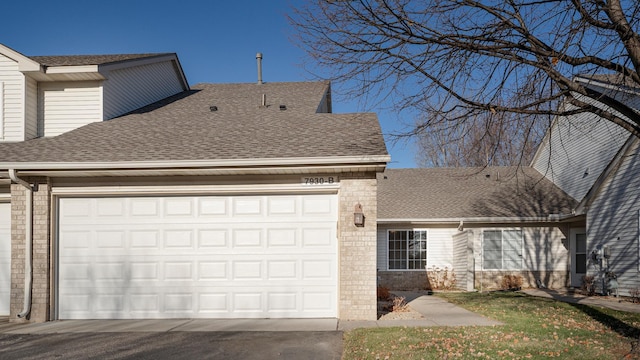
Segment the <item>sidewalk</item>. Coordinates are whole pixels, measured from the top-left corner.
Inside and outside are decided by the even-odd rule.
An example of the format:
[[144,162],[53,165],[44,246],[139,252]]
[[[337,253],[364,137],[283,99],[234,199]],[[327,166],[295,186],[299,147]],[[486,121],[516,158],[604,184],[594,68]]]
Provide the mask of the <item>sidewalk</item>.
[[502,323],[492,320],[454,305],[438,297],[411,292],[403,292],[396,295],[404,296],[410,307],[420,314],[415,318],[409,319],[366,321],[341,321],[337,319],[197,319],[135,320],[66,320],[27,324],[21,324],[9,323],[8,317],[0,317],[0,333],[13,334],[89,333],[120,332],[190,332],[258,331],[263,332],[292,331],[344,331],[359,328],[386,327],[419,327],[442,326],[483,326],[502,325]]
[[640,313],[640,304],[631,302],[610,296],[588,296],[573,292],[567,289],[558,289],[554,290],[546,289],[525,289],[521,291],[528,295],[553,299],[565,302],[579,304],[604,307],[620,311]]
[[421,314],[421,318],[415,319],[393,320],[361,321],[340,321],[338,325],[338,330],[351,330],[356,328],[387,327],[420,327],[443,326],[457,327],[458,326],[487,326],[502,325],[502,323],[485,317],[462,308],[450,303],[440,297],[411,292],[403,292],[393,291],[394,294],[405,298],[410,308]]

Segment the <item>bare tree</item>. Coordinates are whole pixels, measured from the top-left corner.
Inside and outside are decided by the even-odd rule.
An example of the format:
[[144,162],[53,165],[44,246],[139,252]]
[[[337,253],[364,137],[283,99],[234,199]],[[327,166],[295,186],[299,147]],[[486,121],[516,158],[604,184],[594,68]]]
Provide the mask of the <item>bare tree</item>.
[[[332,80],[352,85],[348,95],[381,98],[392,96],[398,109],[409,109],[422,116],[413,128],[399,136],[441,137],[431,149],[447,145],[450,153],[456,142],[475,131],[475,139],[490,140],[487,149],[475,148],[476,153],[485,155],[485,163],[496,164],[503,144],[518,136],[520,159],[526,159],[522,152],[537,141],[541,129],[548,127],[554,117],[590,112],[620,126],[640,138],[640,115],[615,97],[596,90],[578,79],[602,75],[613,76],[622,84],[640,87],[640,4],[635,0],[310,0],[307,5],[294,10],[291,20],[299,32],[298,42],[318,65],[330,69]],[[456,150],[463,151],[468,143]]]
[[416,143],[418,148],[416,159],[419,165],[425,167],[478,167],[482,168],[488,166],[517,166],[521,164],[527,164],[531,162],[541,139],[544,134],[544,129],[541,125],[533,129],[528,133],[523,133],[518,126],[519,120],[516,116],[511,120],[504,118],[512,114],[502,113],[496,115],[492,114],[470,118],[451,127],[447,127],[442,123],[432,125],[428,131],[424,131],[418,135]]

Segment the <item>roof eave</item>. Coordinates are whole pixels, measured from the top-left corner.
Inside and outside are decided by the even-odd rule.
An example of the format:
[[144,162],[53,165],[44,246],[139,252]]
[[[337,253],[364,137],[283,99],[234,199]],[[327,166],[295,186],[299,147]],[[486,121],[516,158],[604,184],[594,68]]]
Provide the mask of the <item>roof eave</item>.
[[4,55],[9,58],[17,62],[18,64],[18,70],[22,72],[29,71],[41,71],[43,67],[39,63],[20,53],[4,45],[0,44],[0,54]]
[[161,62],[168,61],[173,62],[177,74],[182,84],[183,90],[189,90],[189,86],[186,77],[176,53],[162,53],[154,56],[150,56],[142,58],[121,61],[99,65],[98,71],[108,77],[108,72],[128,67],[139,66]]
[[578,220],[582,216],[571,214],[551,214],[547,216],[519,217],[463,217],[441,218],[435,218],[431,219],[425,218],[380,218],[376,220],[380,224],[405,224],[428,225],[458,225],[462,223],[467,225],[471,224],[475,225],[482,224],[528,224],[551,223],[559,224]]
[[59,177],[80,176],[84,177],[99,176],[138,176],[161,175],[190,175],[247,174],[303,173],[316,172],[357,172],[368,171],[383,172],[390,159],[389,155],[374,155],[370,156],[352,156],[317,158],[285,158],[263,159],[233,159],[211,160],[171,161],[139,161],[117,162],[62,162],[24,163],[20,162],[8,163],[0,163],[1,170],[15,169],[25,176],[38,176]]

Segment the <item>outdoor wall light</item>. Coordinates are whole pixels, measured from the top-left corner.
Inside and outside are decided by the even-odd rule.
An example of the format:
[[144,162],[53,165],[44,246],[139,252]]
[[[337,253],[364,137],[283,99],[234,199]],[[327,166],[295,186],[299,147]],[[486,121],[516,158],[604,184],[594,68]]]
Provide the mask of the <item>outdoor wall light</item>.
[[359,203],[355,205],[354,216],[354,225],[357,227],[364,227],[365,217],[362,210],[362,205]]

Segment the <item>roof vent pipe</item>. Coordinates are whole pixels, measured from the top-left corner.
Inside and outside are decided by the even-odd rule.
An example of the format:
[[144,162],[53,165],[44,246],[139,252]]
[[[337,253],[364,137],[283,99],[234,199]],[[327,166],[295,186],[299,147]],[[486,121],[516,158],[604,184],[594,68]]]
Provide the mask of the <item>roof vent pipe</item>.
[[263,83],[262,78],[262,53],[257,53],[256,56],[257,61],[258,79],[257,84],[259,84],[259,85]]

